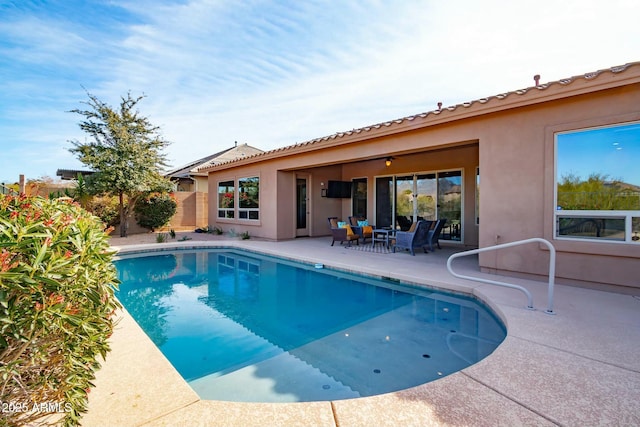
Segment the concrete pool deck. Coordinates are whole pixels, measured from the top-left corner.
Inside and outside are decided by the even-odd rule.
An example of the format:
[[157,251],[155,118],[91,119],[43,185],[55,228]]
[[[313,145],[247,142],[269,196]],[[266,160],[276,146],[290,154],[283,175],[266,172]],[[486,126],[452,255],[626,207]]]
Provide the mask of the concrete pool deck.
[[476,364],[439,380],[406,390],[372,397],[326,402],[265,404],[201,400],[126,312],[112,336],[112,349],[97,376],[89,401],[89,410],[82,420],[82,426],[383,426],[515,426],[519,425],[614,426],[640,425],[640,297],[559,285],[555,289],[554,315],[545,314],[547,283],[479,273],[475,257],[457,260],[454,266],[460,273],[507,281],[528,287],[534,297],[535,311],[526,310],[526,297],[519,291],[454,278],[446,270],[446,258],[458,250],[445,246],[434,253],[415,253],[377,254],[330,245],[331,238],[304,238],[281,242],[229,240],[216,236],[188,233],[189,241],[157,244],[153,235],[132,236],[126,239],[114,238],[111,245],[124,251],[175,247],[230,246],[361,272],[470,293],[482,299],[500,315],[507,327],[507,337],[493,354]]

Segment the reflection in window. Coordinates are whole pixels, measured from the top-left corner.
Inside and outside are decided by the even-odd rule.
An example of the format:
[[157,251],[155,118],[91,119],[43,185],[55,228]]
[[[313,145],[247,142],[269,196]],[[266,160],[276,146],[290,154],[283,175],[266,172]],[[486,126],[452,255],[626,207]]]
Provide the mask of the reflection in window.
[[218,182],[218,218],[234,218],[235,190],[234,183],[235,182],[231,181]]
[[414,178],[413,174],[408,176],[398,176],[395,180],[396,186],[395,190],[396,198],[396,224],[404,231],[408,230],[414,221]]
[[416,176],[417,192],[417,211],[416,211],[418,219],[433,220],[437,220],[437,209],[436,207],[437,191],[436,173],[432,173],[430,174],[421,174]]
[[588,216],[589,217],[569,217],[558,215],[557,217],[558,225],[557,223],[558,236],[578,238],[596,238],[606,240],[613,240],[624,241],[625,235],[625,218],[600,218]]
[[556,233],[556,237],[586,238],[598,240],[615,240],[627,242],[638,242],[638,225],[637,218],[640,214],[640,169],[637,164],[640,154],[640,122],[601,128],[562,133],[556,136]]
[[459,240],[460,236],[462,189],[462,175],[461,171],[451,171],[447,172],[438,172],[438,219],[447,219],[447,228],[451,230],[450,238],[454,240]]
[[239,205],[238,214],[240,219],[259,220],[259,177],[251,177],[249,178],[242,178],[238,180],[238,193]]
[[377,227],[392,227],[402,230],[408,230],[416,220],[426,220],[447,219],[440,238],[450,240],[461,241],[462,170],[415,174],[399,176],[376,177],[376,216],[375,223]]

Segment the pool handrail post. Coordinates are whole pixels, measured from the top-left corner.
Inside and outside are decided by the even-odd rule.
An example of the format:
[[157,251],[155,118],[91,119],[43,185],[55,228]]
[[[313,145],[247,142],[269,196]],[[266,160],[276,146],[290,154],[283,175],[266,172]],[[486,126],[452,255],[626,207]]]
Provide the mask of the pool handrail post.
[[549,267],[548,290],[548,305],[545,313],[550,314],[555,314],[553,310],[553,297],[555,281],[556,250],[552,244],[545,239],[539,238],[530,238],[522,240],[481,248],[466,251],[457,253],[450,256],[447,261],[447,269],[449,273],[458,278],[476,281],[484,283],[516,289],[522,291],[527,296],[528,302],[527,308],[533,310],[533,298],[530,292],[522,286],[493,280],[470,276],[462,275],[454,272],[451,266],[454,259],[464,256],[476,254],[483,252],[536,242],[544,244],[549,250]]

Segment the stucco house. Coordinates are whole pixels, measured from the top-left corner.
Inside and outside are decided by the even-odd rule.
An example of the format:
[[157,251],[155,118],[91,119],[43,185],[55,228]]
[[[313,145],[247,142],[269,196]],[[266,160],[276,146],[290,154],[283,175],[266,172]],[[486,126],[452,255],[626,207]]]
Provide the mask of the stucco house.
[[239,158],[244,158],[264,152],[263,150],[250,146],[246,143],[238,145],[236,140],[234,146],[200,159],[195,160],[185,165],[181,166],[166,173],[165,177],[170,179],[176,186],[176,191],[199,192],[208,192],[208,182],[206,173],[198,172],[199,168],[215,165]]
[[[640,155],[640,61],[543,84],[536,75],[533,86],[419,114],[340,133],[222,163],[197,168],[197,172],[208,174],[209,198],[209,224],[274,240],[328,235],[327,216],[346,217],[353,214],[363,216],[378,227],[397,227],[399,218],[447,218],[457,230],[444,230],[449,244],[464,247],[485,247],[539,236],[552,242],[557,251],[557,282],[634,293],[640,286],[640,176],[637,172]],[[479,261],[482,271],[525,276],[546,276],[549,261],[544,248],[535,244],[480,254]]]

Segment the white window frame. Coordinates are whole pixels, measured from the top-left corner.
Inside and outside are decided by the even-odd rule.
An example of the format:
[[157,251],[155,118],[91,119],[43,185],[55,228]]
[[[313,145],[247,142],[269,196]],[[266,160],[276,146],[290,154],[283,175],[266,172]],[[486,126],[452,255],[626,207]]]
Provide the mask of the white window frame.
[[[250,176],[238,178],[236,182],[236,197],[238,201],[237,206],[238,215],[236,219],[242,221],[260,221],[260,178],[259,174],[254,176]],[[252,179],[256,179],[258,184],[258,207],[254,208],[250,208],[240,207],[240,193],[241,181]],[[257,218],[250,218],[252,212],[255,212],[257,214]],[[245,218],[242,217],[243,214],[247,214]]]
[[[632,122],[618,123],[604,126],[588,127],[559,132],[554,133],[554,196],[553,205],[554,209],[553,236],[555,240],[605,243],[616,244],[640,244],[640,239],[633,232],[632,223],[634,218],[640,218],[640,210],[565,210],[558,207],[558,136],[573,133],[606,128],[611,128],[635,124],[639,122]],[[624,239],[615,239],[604,237],[591,237],[567,236],[559,235],[559,220],[564,217],[581,217],[599,219],[624,219],[625,223]]]
[[[217,206],[217,219],[228,219],[230,220],[235,219],[235,210],[237,198],[237,186],[235,180],[231,179],[226,180],[222,180],[217,182],[216,190]],[[229,182],[233,183],[234,204],[230,207],[223,207],[220,205],[220,201],[219,197],[220,193],[220,184],[230,183]],[[225,213],[221,217],[221,212]],[[231,216],[227,215],[231,212]]]

